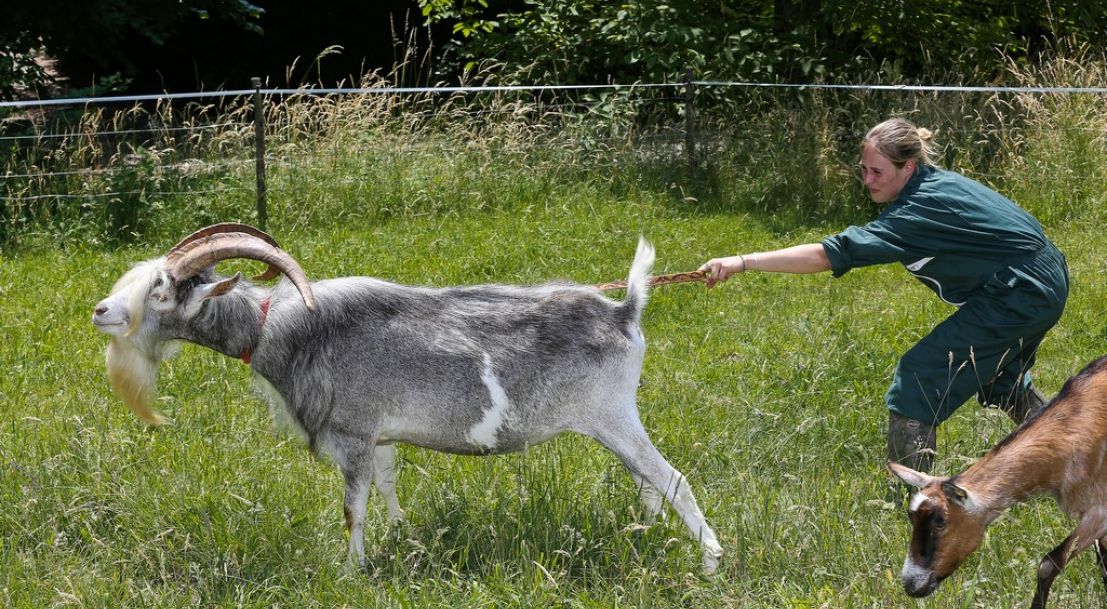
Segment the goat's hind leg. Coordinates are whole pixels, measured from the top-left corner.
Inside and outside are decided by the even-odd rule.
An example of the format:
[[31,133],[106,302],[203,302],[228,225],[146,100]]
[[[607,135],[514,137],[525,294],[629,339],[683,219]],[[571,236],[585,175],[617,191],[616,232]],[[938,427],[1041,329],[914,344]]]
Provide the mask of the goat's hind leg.
[[659,516],[663,516],[663,500],[659,491],[641,476],[632,473],[639,495],[639,499],[645,511],[644,516],[645,524],[651,525],[656,522]]
[[[1107,567],[1103,566],[1103,554],[1099,542],[1107,532],[1107,509],[1096,508],[1085,513],[1077,527],[1068,537],[1044,557],[1039,566],[1036,592],[1031,605],[1032,609],[1044,609],[1053,582],[1074,555],[1095,544],[1101,567],[1101,575],[1107,572]],[[1107,576],[1103,579],[1107,583]]]
[[[633,421],[628,421],[621,427],[590,434],[617,455],[636,480],[640,479],[652,486],[669,502],[681,517],[693,537],[700,541],[703,554],[703,569],[708,575],[715,572],[723,552],[713,531],[706,522],[684,476],[667,462],[650,440],[636,417]],[[645,493],[642,498],[647,501]]]
[[1095,548],[1099,569],[1099,573],[1104,584],[1107,588],[1107,536],[1096,541]]

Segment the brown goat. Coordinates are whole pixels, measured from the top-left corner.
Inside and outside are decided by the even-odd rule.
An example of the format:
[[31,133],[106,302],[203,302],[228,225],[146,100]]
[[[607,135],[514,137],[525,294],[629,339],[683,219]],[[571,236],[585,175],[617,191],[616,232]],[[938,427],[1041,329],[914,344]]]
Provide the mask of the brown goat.
[[1050,493],[1065,513],[1079,522],[1074,531],[1042,559],[1038,569],[1037,589],[1031,607],[1044,609],[1052,582],[1075,554],[1094,545],[1098,555],[1101,575],[1107,585],[1107,461],[1107,357],[1100,357],[1066,382],[1060,393],[1046,407],[1023,424],[967,470],[951,478],[934,477],[894,463],[887,464],[892,473],[905,482],[920,489],[910,500],[908,514],[913,526],[912,538],[900,578],[908,595],[915,597],[927,596],[967,558],[981,542],[986,527],[1006,509],[1030,497]]

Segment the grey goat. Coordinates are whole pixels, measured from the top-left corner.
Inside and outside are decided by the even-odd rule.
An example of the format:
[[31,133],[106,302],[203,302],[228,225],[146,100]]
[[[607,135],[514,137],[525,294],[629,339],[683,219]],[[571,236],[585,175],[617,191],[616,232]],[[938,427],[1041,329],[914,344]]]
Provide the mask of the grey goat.
[[[436,289],[403,286],[371,278],[356,277],[309,282],[301,267],[266,234],[246,225],[226,224],[206,228],[186,238],[165,256],[138,264],[117,281],[110,296],[96,305],[92,323],[111,337],[106,356],[109,378],[118,396],[141,418],[155,425],[165,420],[153,410],[158,363],[170,355],[174,342],[189,341],[248,362],[268,394],[275,413],[292,422],[315,453],[332,458],[346,480],[344,504],[351,563],[364,564],[363,529],[371,480],[385,497],[390,519],[404,518],[396,497],[394,442],[403,442],[450,453],[486,455],[519,451],[571,430],[594,438],[618,456],[634,477],[651,518],[662,510],[662,497],[672,505],[702,547],[703,569],[714,572],[723,551],[701,512],[683,475],[669,464],[651,442],[639,419],[635,398],[646,348],[639,321],[648,296],[648,274],[655,257],[651,244],[640,239],[623,302],[610,301],[588,286],[559,284],[524,287],[493,285]],[[215,263],[232,258],[256,259],[270,265],[265,278],[282,273],[288,278],[271,289],[214,273]]]

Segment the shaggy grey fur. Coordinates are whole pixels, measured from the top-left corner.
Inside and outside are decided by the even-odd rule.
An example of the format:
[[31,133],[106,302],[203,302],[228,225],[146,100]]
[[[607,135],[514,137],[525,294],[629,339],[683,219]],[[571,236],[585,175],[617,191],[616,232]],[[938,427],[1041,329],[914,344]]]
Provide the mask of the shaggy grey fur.
[[[364,560],[362,537],[369,483],[374,482],[387,500],[391,518],[403,518],[395,494],[393,442],[404,442],[445,452],[481,455],[519,451],[571,430],[595,438],[619,457],[639,484],[652,517],[660,510],[662,496],[671,503],[703,548],[704,569],[714,571],[722,551],[681,473],[672,468],[651,443],[637,415],[636,392],[646,347],[638,323],[647,299],[647,278],[654,250],[644,239],[639,245],[624,302],[609,301],[593,288],[566,283],[527,287],[494,285],[437,289],[404,286],[369,278],[344,278],[311,283],[318,310],[310,312],[293,286],[286,280],[271,290],[215,275],[210,270],[172,285],[173,309],[143,311],[141,328],[130,340],[146,349],[173,340],[191,341],[233,357],[252,349],[251,367],[272,387],[273,401],[298,428],[314,452],[332,457],[344,475],[346,490],[344,506],[350,534],[350,559],[358,564]],[[96,316],[105,320],[128,299],[117,294],[98,304]],[[229,280],[235,287],[209,295],[212,284]],[[268,298],[270,308],[262,324],[262,302]]]

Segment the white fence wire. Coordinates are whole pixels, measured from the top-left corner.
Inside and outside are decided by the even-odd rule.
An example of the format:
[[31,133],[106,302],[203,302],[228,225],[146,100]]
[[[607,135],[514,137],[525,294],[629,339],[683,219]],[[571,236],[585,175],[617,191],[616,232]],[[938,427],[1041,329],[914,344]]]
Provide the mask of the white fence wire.
[[[337,100],[361,97],[406,100],[393,106],[398,120],[419,116],[432,121],[436,102],[447,99],[467,101],[450,106],[449,120],[480,121],[499,113],[520,112],[520,106],[478,104],[475,100],[512,94],[538,107],[527,110],[536,116],[620,113],[619,104],[651,106],[664,123],[638,133],[639,140],[665,149],[673,162],[695,162],[697,142],[709,141],[713,127],[695,120],[700,99],[715,99],[736,92],[793,96],[818,92],[868,95],[1048,97],[1107,96],[1105,87],[1078,87],[831,84],[788,84],[688,79],[683,82],[588,85],[479,86],[475,87],[256,88],[235,90],[0,102],[0,187],[0,212],[50,202],[73,202],[83,205],[126,197],[150,199],[229,194],[256,196],[259,216],[265,218],[265,192],[281,192],[282,186],[265,181],[266,165],[277,174],[297,171],[297,160],[277,155],[251,136],[271,131],[277,145],[290,144],[269,122],[279,119],[280,104],[304,97]],[[946,136],[963,141],[986,141],[996,138],[954,112],[950,123],[940,127]],[[191,187],[189,175],[226,175],[218,189]],[[1100,125],[1066,125],[1068,132],[1104,137]],[[88,155],[71,152],[60,167],[52,152],[66,148],[77,149],[86,144]],[[1003,137],[1034,137],[1018,133],[1020,126],[1014,124],[998,126],[1009,131]],[[235,134],[216,146],[202,147],[228,133]],[[1072,175],[1073,180],[1102,180],[1102,176]],[[186,102],[183,119],[173,102]],[[205,152],[201,161],[190,152],[202,148]],[[256,168],[257,183],[250,181],[250,166]],[[1000,178],[980,170],[977,177]],[[69,120],[47,120],[64,113]],[[134,107],[148,108],[144,113],[133,112]]]

